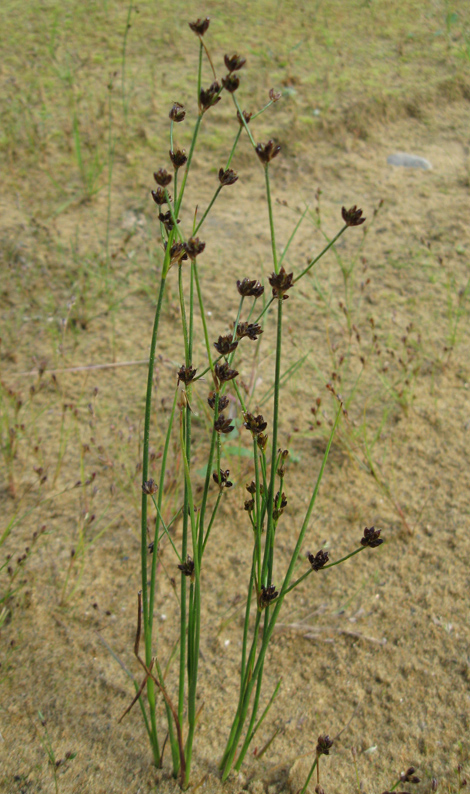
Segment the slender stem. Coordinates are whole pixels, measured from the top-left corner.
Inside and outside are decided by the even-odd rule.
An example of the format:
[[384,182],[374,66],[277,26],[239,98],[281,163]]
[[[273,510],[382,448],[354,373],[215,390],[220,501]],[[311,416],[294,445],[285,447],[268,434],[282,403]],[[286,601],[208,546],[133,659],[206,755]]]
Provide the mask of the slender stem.
[[276,359],[275,366],[273,406],[272,439],[270,481],[266,504],[267,518],[266,543],[260,584],[270,585],[271,581],[273,562],[273,557],[274,535],[275,528],[273,516],[274,494],[276,471],[276,465],[278,452],[277,447],[277,442],[279,415],[280,372],[281,366],[282,338],[282,314],[283,302],[282,298],[278,300],[278,314],[276,348]]
[[346,224],[335,236],[327,245],[309,264],[295,279],[296,283],[319,261],[323,256],[335,243],[345,231],[348,227]]
[[318,762],[318,756],[316,755],[304,785],[299,794],[305,794],[307,788]]
[[279,260],[279,267],[281,267],[284,259],[287,254],[291,244],[295,237],[300,226],[305,218],[309,208],[307,206],[297,223],[285,247]]
[[265,166],[265,172],[266,192],[268,207],[269,218],[271,238],[272,253],[273,259],[274,269],[277,274],[279,270],[275,238],[275,234],[273,214],[271,195],[269,175],[269,162]]
[[176,388],[168,426],[163,453],[161,461],[161,468],[159,484],[158,499],[158,509],[154,537],[154,544],[150,584],[149,607],[149,621],[151,627],[153,623],[153,617],[156,582],[156,571],[158,542],[159,522],[159,515],[161,514],[166,467],[166,463],[169,449],[177,399],[178,395],[178,388]]
[[[263,638],[257,661],[244,688],[243,696],[239,704],[234,722],[222,763],[224,769],[222,777],[222,781],[226,780],[231,769],[236,751],[248,710],[252,692],[257,680],[263,669],[266,652],[281,609],[285,593],[289,585],[290,580],[313,508],[336,429],[342,410],[340,405],[323,458],[318,477],[302,527],[279,595],[274,604],[273,612],[268,627],[263,633]],[[262,614],[258,610],[258,615]]]
[[[148,481],[149,463],[150,433],[150,423],[152,403],[153,378],[157,337],[167,273],[169,253],[164,262],[150,347],[144,425],[142,476],[142,482]],[[151,664],[152,654],[152,623],[149,613],[149,602],[147,584],[147,496],[142,490],[141,515],[141,569],[144,631],[145,643],[145,655],[147,668]],[[153,753],[155,762],[158,766],[160,762],[160,753],[157,734],[155,711],[155,689],[153,680],[150,676],[147,682],[147,694],[150,711],[152,730],[151,736]]]
[[197,118],[194,130],[187,162],[184,173],[179,195],[175,200],[175,210],[176,216],[178,216],[182,201],[189,171],[191,164],[199,129],[202,119],[202,113]]
[[240,120],[241,120],[250,140],[252,144],[253,148],[256,148],[256,144],[246,121],[244,117],[236,96],[233,92],[232,97],[235,105],[239,114]]
[[204,552],[207,542],[209,538],[210,534],[217,512],[222,495],[222,490],[220,490],[214,507],[212,513],[210,521],[207,530],[206,535],[204,539],[201,557]]
[[219,185],[214,194],[212,198],[201,219],[193,232],[193,236],[196,235],[210,211],[218,196],[222,189],[222,185]]
[[[361,546],[350,553],[344,557],[334,562],[324,566],[318,571],[321,571],[333,567],[342,563],[354,556],[360,552],[364,551],[367,546]],[[308,570],[285,590],[284,596],[288,594],[292,590],[296,587],[304,580],[314,572],[314,569],[311,568]]]

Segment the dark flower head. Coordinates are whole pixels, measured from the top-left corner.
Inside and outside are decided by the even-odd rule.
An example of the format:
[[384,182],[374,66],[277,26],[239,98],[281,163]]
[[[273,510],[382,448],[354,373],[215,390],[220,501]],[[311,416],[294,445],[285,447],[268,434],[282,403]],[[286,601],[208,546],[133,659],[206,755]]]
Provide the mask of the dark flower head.
[[198,237],[191,237],[187,242],[183,243],[184,249],[191,260],[195,260],[198,255],[204,251],[205,247],[205,242],[200,241]]
[[233,483],[229,480],[230,470],[224,470],[226,471],[220,469],[218,473],[216,472],[213,473],[213,478],[214,482],[218,485],[220,489],[232,487]]
[[227,434],[233,431],[235,425],[231,425],[231,419],[225,419],[224,414],[220,414],[217,420],[214,424],[214,429],[219,433],[223,434]]
[[172,175],[166,171],[166,169],[161,168],[153,174],[154,178],[158,185],[162,187],[166,187],[171,183],[172,179]]
[[254,509],[255,503],[253,497],[252,499],[246,500],[244,503],[244,510],[248,512],[252,512]]
[[355,205],[347,211],[343,205],[342,210],[342,217],[346,225],[350,227],[354,226],[358,226],[365,222],[366,219],[362,217],[362,209],[357,209],[356,205]]
[[166,200],[165,192],[164,188],[160,187],[157,187],[157,190],[152,190],[151,193],[153,199],[156,204],[160,206],[166,203],[167,199]]
[[226,54],[224,57],[225,66],[229,72],[239,71],[246,63],[246,58],[235,53],[230,56]]
[[142,486],[142,490],[144,494],[149,495],[155,494],[158,490],[158,486],[157,485],[153,479],[149,479],[148,481],[143,482]]
[[208,89],[201,89],[199,99],[201,108],[205,111],[212,106],[218,103],[221,99],[220,95],[221,87],[218,81],[214,81]]
[[187,157],[184,149],[174,151],[170,150],[169,154],[170,158],[175,170],[176,170],[185,165],[187,161]]
[[223,78],[222,79],[222,84],[224,89],[230,93],[234,93],[238,89],[240,82],[240,78],[234,74],[230,74]]
[[239,178],[235,171],[231,169],[226,169],[220,168],[218,176],[220,184],[223,186],[233,185]]
[[277,521],[283,513],[284,509],[287,505],[287,499],[284,493],[277,492],[274,498],[274,502],[273,515],[274,520]]
[[190,366],[187,367],[182,365],[178,372],[178,382],[182,382],[186,384],[186,385],[190,383],[194,378],[196,374],[197,370]]
[[270,100],[274,103],[280,100],[282,96],[281,92],[276,92],[272,87],[269,91],[269,96]]
[[294,282],[293,273],[287,274],[283,266],[278,273],[273,272],[269,278],[269,282],[272,287],[272,293],[274,297],[285,299],[289,297],[284,294],[288,290],[293,286]]
[[214,371],[215,376],[216,380],[220,383],[226,382],[235,378],[239,374],[238,371],[231,369],[227,363],[221,363],[219,362],[215,364]]
[[186,576],[190,576],[193,581],[194,575],[194,562],[190,556],[188,555],[184,563],[178,565],[179,570]]
[[407,769],[405,773],[400,774],[400,781],[404,783],[409,782],[414,784],[418,784],[420,782],[420,778],[415,775],[416,769],[412,766]]
[[257,279],[252,280],[245,278],[241,281],[237,280],[237,289],[240,295],[244,297],[253,297],[257,298],[261,296],[264,292],[264,288],[259,281],[255,280]]
[[196,22],[192,23],[188,23],[191,30],[200,36],[204,35],[208,28],[210,23],[210,17],[204,18],[198,18]]
[[266,429],[267,423],[262,415],[255,416],[247,411],[244,416],[244,427],[252,433],[253,437],[258,436]]
[[243,338],[247,336],[250,340],[256,341],[259,335],[263,333],[263,330],[260,325],[256,324],[250,324],[246,322],[238,324],[236,331],[237,336],[239,339]]
[[[251,483],[247,485],[246,486],[246,490],[253,496],[256,492],[256,483],[252,480]],[[260,494],[264,494],[264,487],[262,483],[261,484],[260,482],[259,487]]]
[[[174,228],[174,224],[172,216],[170,210],[165,213],[160,213],[158,217],[161,222],[165,227],[168,233]],[[177,223],[181,223],[179,219],[177,219]]]
[[257,144],[255,149],[256,153],[263,164],[267,164],[278,155],[281,149],[280,145],[275,145],[273,140],[269,140],[267,144]]
[[381,530],[375,530],[375,527],[367,528],[367,526],[364,530],[364,534],[361,540],[361,546],[368,546],[373,548],[377,547],[383,543],[383,539],[380,538]]
[[178,123],[183,121],[185,117],[186,112],[183,106],[179,102],[175,102],[172,107],[169,114],[169,118],[174,122]]
[[[176,242],[171,245],[170,254],[170,264],[172,265],[176,263],[180,264],[179,263],[188,259],[188,255],[186,253],[182,243]],[[164,243],[165,251],[167,248],[167,242]]]
[[[229,404],[229,399],[224,395],[219,395],[218,410],[221,412],[225,410]],[[208,399],[208,404],[214,411],[215,407],[216,392],[210,392]]]
[[[245,111],[242,111],[243,115],[243,119],[247,125],[250,121],[252,114],[253,113],[244,110]],[[237,110],[237,118],[239,122],[240,126],[244,126],[244,124],[241,116],[239,112]]]
[[308,553],[307,558],[313,570],[317,571],[324,567],[328,563],[329,559],[329,552],[321,550],[315,555]]
[[270,603],[276,599],[279,594],[275,589],[275,585],[272,584],[268,586],[261,585],[261,590],[258,597],[259,604],[259,608],[262,609],[266,608]]
[[262,433],[257,436],[257,442],[258,448],[264,452],[266,449],[268,440],[268,436]]
[[233,341],[232,335],[228,335],[224,336],[219,336],[218,341],[213,345],[220,354],[225,356],[235,350],[238,345],[238,341]]
[[319,735],[316,750],[316,756],[325,755],[329,755],[329,751],[333,745],[333,740],[327,735]]

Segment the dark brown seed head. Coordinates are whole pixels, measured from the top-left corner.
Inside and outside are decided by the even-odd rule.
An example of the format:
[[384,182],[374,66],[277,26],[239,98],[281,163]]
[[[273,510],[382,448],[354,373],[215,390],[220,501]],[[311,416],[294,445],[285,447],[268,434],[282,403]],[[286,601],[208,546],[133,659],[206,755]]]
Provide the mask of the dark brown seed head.
[[216,472],[213,473],[213,478],[214,482],[218,485],[220,489],[232,487],[233,483],[229,480],[230,470],[224,470],[226,471],[220,469],[218,473]]
[[258,436],[263,433],[267,426],[267,423],[262,415],[255,416],[247,411],[244,416],[244,427],[252,433],[253,437]]
[[247,490],[249,494],[254,495],[256,492],[256,485],[254,481],[251,481],[251,483],[247,485],[246,486],[246,490]]
[[200,241],[198,237],[191,237],[187,242],[183,243],[184,249],[191,260],[195,260],[198,255],[204,251],[205,247],[205,242]]
[[257,279],[252,280],[245,278],[241,281],[237,280],[237,289],[240,295],[244,297],[253,297],[257,298],[261,296],[264,292],[264,288],[259,281],[255,280]]
[[224,89],[230,93],[234,93],[238,89],[240,82],[240,78],[235,74],[231,73],[222,79],[222,84]]
[[223,186],[233,185],[239,178],[235,171],[231,169],[226,169],[220,168],[218,176],[220,184]]
[[162,187],[166,187],[171,183],[172,179],[172,175],[166,171],[166,169],[161,168],[153,174],[154,178],[158,185]]
[[377,547],[383,543],[383,539],[380,538],[381,530],[377,530],[373,527],[369,528],[366,527],[364,530],[364,534],[361,540],[361,546],[368,546],[372,548]]
[[240,339],[246,337],[254,341],[257,340],[259,335],[263,333],[263,330],[260,325],[256,324],[250,324],[245,322],[243,323],[239,323],[236,330],[237,337]]
[[[188,257],[186,253],[182,243],[177,242],[172,244],[170,251],[170,264],[179,263],[188,259]],[[167,247],[167,243],[165,240],[164,246],[166,251]]]
[[248,512],[252,512],[254,509],[255,504],[253,498],[249,500],[246,500],[244,503],[244,510]]
[[186,112],[183,106],[179,102],[175,102],[172,107],[169,114],[169,118],[174,122],[178,123],[183,121],[185,117]]
[[221,98],[220,95],[221,87],[218,81],[214,81],[208,89],[201,89],[199,99],[200,105],[204,112],[209,108],[219,102]]
[[151,190],[151,194],[153,199],[156,204],[160,206],[166,203],[167,199],[166,200],[165,192],[164,188],[158,186],[156,190]]
[[366,219],[362,217],[362,209],[357,209],[356,205],[355,205],[347,211],[343,205],[342,210],[342,217],[346,225],[350,227],[354,226],[358,226],[365,222]]
[[198,18],[196,22],[192,23],[188,23],[191,30],[199,36],[203,36],[207,30],[209,26],[210,22],[210,17],[204,18]]
[[246,58],[235,53],[230,56],[226,54],[224,57],[225,66],[229,72],[239,71],[246,63]]
[[170,150],[169,154],[170,158],[175,170],[176,170],[185,165],[187,161],[187,157],[184,149],[179,149],[174,151]]
[[285,292],[293,286],[294,282],[293,273],[287,274],[283,266],[278,273],[273,272],[269,278],[269,282],[272,287],[272,292],[273,296],[282,299],[287,299]]
[[157,485],[153,479],[149,479],[148,481],[143,482],[142,486],[142,490],[144,494],[149,495],[155,494],[158,490],[158,486]]
[[324,567],[328,563],[329,559],[329,552],[321,550],[315,555],[308,553],[307,558],[313,570],[317,571]]
[[221,363],[219,362],[215,364],[214,371],[215,376],[218,382],[221,383],[226,382],[235,378],[239,374],[238,371],[231,369],[227,363]]
[[[218,410],[221,412],[227,408],[229,404],[229,399],[224,395],[219,395]],[[208,399],[208,404],[214,411],[215,407],[216,392],[210,392]]]
[[190,383],[194,378],[196,374],[197,370],[190,366],[187,367],[182,365],[178,372],[178,382],[182,382],[186,384],[186,385]]
[[287,499],[284,493],[277,492],[274,500],[273,517],[276,522],[283,513],[284,509],[287,505]]
[[[174,224],[172,216],[170,210],[165,213],[160,213],[158,217],[161,222],[165,227],[166,231],[169,232],[174,228]],[[181,223],[179,219],[177,219],[177,223]]]
[[[243,113],[243,117],[246,124],[248,124],[250,121],[252,114],[253,113],[244,110],[242,113]],[[241,116],[239,112],[237,110],[237,118],[240,125],[240,126],[244,126],[244,124]]]
[[258,144],[255,148],[256,153],[262,163],[266,165],[273,159],[278,155],[281,150],[280,145],[275,145],[274,140],[270,139],[267,144]]
[[190,556],[188,555],[184,563],[178,565],[179,570],[186,576],[193,578],[194,574],[194,562]]
[[258,448],[264,452],[266,449],[268,440],[268,436],[262,433],[257,436],[257,442]]
[[235,350],[238,345],[238,341],[233,341],[232,335],[227,335],[225,336],[219,336],[218,341],[214,345],[217,351],[222,355],[226,356],[230,353]]
[[410,766],[405,773],[400,774],[400,782],[408,782],[413,784],[417,784],[420,782],[420,778],[415,775],[416,770],[414,766]]
[[225,419],[224,415],[220,414],[217,420],[214,424],[214,429],[215,427],[216,432],[223,434],[227,434],[231,432],[235,427],[231,424],[231,419]]
[[276,599],[279,594],[275,589],[275,585],[272,584],[268,586],[261,585],[261,590],[258,597],[259,605],[260,609],[266,608],[270,603]]
[[280,100],[282,96],[281,92],[276,92],[272,87],[269,91],[269,96],[270,100],[274,103]]
[[319,735],[316,748],[316,756],[325,755],[329,755],[329,751],[333,745],[333,740],[327,735]]

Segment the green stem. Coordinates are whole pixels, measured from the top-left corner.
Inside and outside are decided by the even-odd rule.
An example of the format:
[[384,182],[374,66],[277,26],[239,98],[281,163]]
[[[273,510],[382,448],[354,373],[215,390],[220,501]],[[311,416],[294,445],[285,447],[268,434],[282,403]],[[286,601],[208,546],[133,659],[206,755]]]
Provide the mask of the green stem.
[[193,233],[193,236],[197,234],[205,219],[210,211],[218,196],[222,189],[222,185],[219,185],[215,192],[213,197]]
[[[150,347],[144,425],[142,476],[142,482],[148,481],[149,465],[150,431],[150,424],[152,404],[153,376],[155,364],[156,345],[164,291],[168,266],[169,253],[164,262]],[[142,490],[141,515],[141,573],[142,583],[143,617],[146,666],[150,667],[152,656],[152,621],[149,614],[149,602],[147,582],[147,496]],[[156,765],[160,765],[160,753],[157,735],[155,708],[156,704],[155,695],[155,684],[150,676],[147,682],[147,696],[149,705],[152,730],[151,737],[153,755]]]
[[335,243],[345,231],[348,227],[346,224],[328,244],[309,264],[295,279],[295,284],[317,263],[323,256]]
[[[344,562],[350,558],[354,556],[360,552],[364,551],[367,546],[361,546],[350,553],[344,557],[334,562],[329,564],[322,567],[319,571],[328,569]],[[311,568],[308,570],[285,590],[284,596],[288,594],[292,590],[296,587],[310,575],[315,571]]]
[[197,118],[194,130],[187,162],[186,165],[180,190],[178,198],[175,194],[175,214],[178,216],[180,209],[190,168],[198,134],[202,118],[202,113]]
[[269,163],[267,163],[265,167],[265,171],[266,193],[268,206],[269,220],[270,225],[271,241],[273,261],[275,273],[278,273],[279,269],[278,264],[275,236],[274,221],[273,215],[271,195],[269,175]]
[[318,756],[315,756],[315,759],[312,765],[304,785],[299,794],[305,794],[305,793],[318,762]]

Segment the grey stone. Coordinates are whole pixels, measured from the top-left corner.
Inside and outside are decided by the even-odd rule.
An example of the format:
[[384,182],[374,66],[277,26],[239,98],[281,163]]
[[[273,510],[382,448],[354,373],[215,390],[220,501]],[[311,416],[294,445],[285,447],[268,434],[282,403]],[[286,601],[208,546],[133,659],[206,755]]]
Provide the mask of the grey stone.
[[432,164],[427,160],[419,156],[399,152],[388,156],[387,161],[388,164],[399,167],[412,168],[420,168],[424,170],[432,169]]

